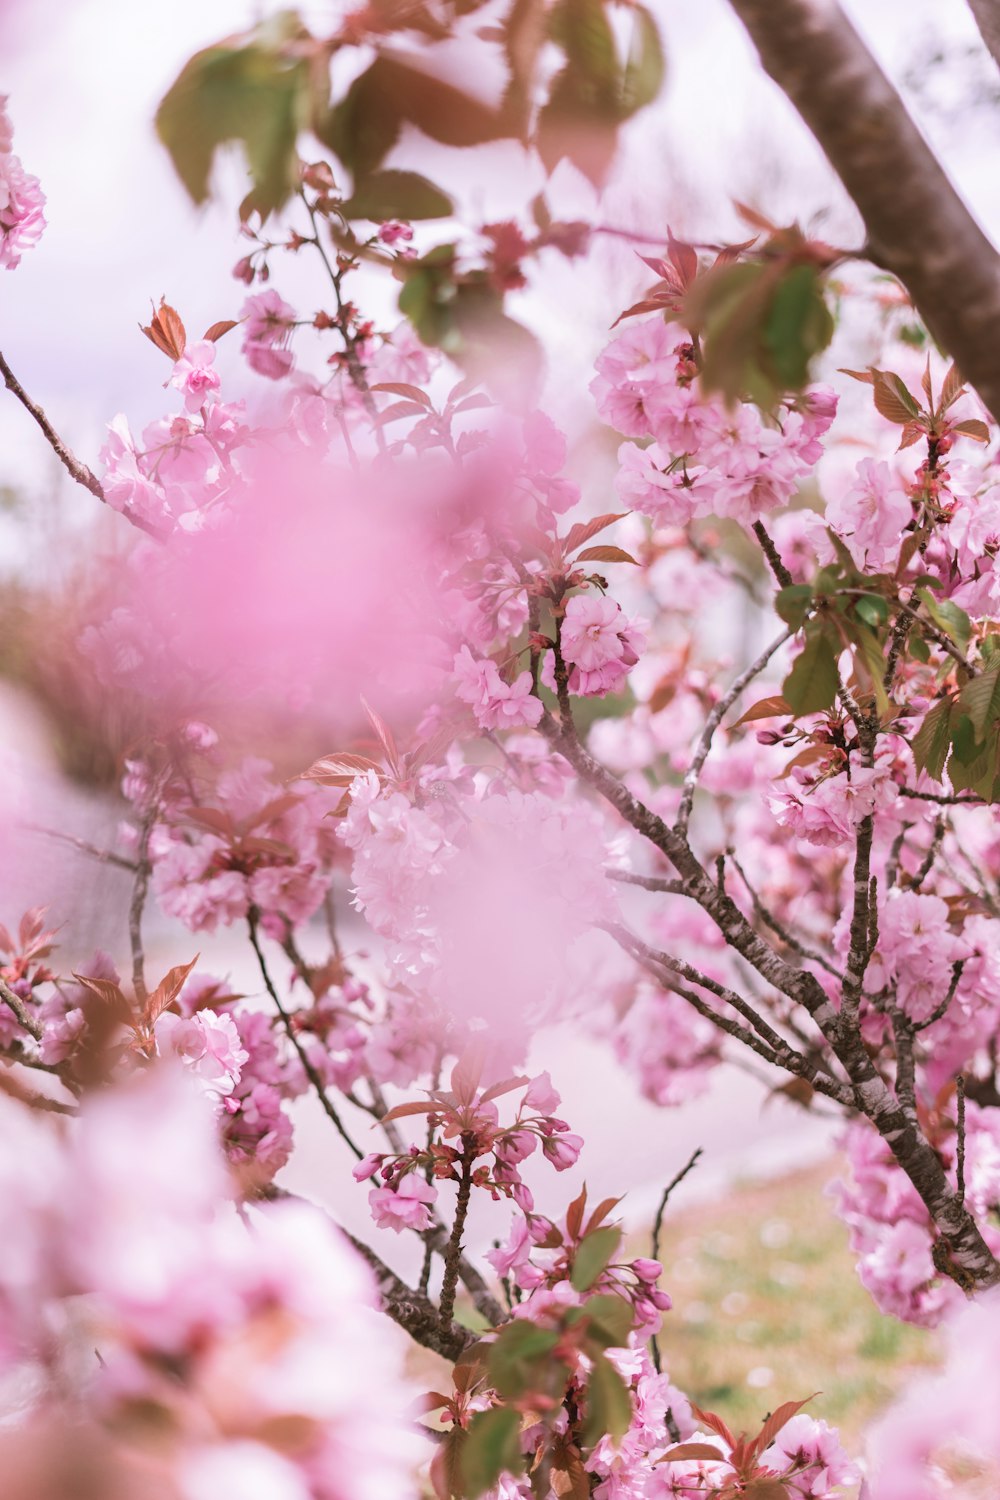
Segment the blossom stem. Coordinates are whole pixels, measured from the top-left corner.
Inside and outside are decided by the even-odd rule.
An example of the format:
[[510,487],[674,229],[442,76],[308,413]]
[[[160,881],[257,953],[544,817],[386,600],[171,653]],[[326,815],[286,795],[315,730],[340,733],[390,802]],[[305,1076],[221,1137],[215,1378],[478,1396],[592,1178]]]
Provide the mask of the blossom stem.
[[328,1097],[324,1083],[308,1056],[294,1028],[291,1016],[284,1006],[271,978],[259,940],[258,931],[258,914],[252,907],[247,918],[250,941],[255,953],[265,986],[277,1010],[286,1033],[311,1084],[326,1114],[357,1160],[362,1160],[364,1155],[348,1133],[336,1109]]
[[471,1195],[474,1142],[463,1135],[463,1151],[453,1227],[444,1256],[444,1275],[440,1300],[440,1321],[443,1328],[451,1324],[459,1275],[462,1241]]
[[69,448],[56,432],[43,409],[29,397],[11,369],[4,356],[0,352],[0,370],[6,387],[24,407],[35,421],[59,460],[74,480],[102,502],[106,501],[102,485],[87,465],[78,460]]

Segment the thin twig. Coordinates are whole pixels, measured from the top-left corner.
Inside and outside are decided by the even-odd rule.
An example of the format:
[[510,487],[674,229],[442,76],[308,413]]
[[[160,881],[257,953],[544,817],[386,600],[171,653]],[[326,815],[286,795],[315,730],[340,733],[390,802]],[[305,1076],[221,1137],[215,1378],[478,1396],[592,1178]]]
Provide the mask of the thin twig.
[[79,851],[88,855],[103,864],[110,864],[128,871],[134,874],[138,867],[135,862],[113,851],[101,848],[81,838],[38,824],[27,823],[20,825],[27,831],[34,832],[67,843]]
[[4,979],[0,976],[0,998],[14,1014],[22,1028],[37,1041],[41,1040],[43,1032],[40,1024],[27,1010],[22,1000]]
[[759,542],[776,580],[782,588],[791,586],[794,581],[792,576],[782,561],[775,545],[760,520],[753,523],[752,529]]
[[284,1006],[271,978],[258,937],[258,914],[252,907],[247,918],[250,941],[255,953],[265,986],[278,1012],[286,1033],[313,1088],[326,1114],[357,1160],[361,1160],[364,1154],[349,1135],[335,1107],[328,1097],[325,1084],[314,1066],[300,1040],[294,1027],[291,1016]]
[[965,1192],[966,1123],[965,1118],[965,1082],[964,1075],[959,1073],[956,1078],[957,1139],[956,1148],[956,1174],[957,1196],[960,1204],[964,1204]]
[[[652,1258],[656,1261],[660,1261],[660,1238],[664,1214],[671,1194],[685,1177],[692,1171],[703,1153],[703,1148],[697,1147],[688,1161],[665,1187],[655,1215],[651,1236]],[[658,1337],[655,1333],[650,1340],[653,1362],[657,1373],[661,1373],[661,1358]],[[679,1441],[679,1431],[673,1439]]]
[[795,632],[788,627],[738,676],[724,696],[716,703],[707,718],[683,783],[682,795],[674,827],[676,832],[684,837],[690,818],[696,785],[711,747],[715,732],[725,715],[747,687],[763,670],[774,655]]
[[922,1032],[943,1018],[949,1007],[954,997],[964,969],[965,960],[958,960],[953,964],[950,984],[945,996],[931,1014],[921,1022],[914,1024],[913,1029],[916,1033]]
[[621,871],[608,871],[608,878],[613,881],[636,886],[650,892],[686,895],[687,889],[684,880],[638,874]]
[[87,465],[78,460],[69,448],[56,432],[42,408],[30,398],[14,374],[4,356],[0,352],[0,370],[6,387],[25,408],[37,424],[59,460],[74,480],[102,502],[107,502],[102,485]]

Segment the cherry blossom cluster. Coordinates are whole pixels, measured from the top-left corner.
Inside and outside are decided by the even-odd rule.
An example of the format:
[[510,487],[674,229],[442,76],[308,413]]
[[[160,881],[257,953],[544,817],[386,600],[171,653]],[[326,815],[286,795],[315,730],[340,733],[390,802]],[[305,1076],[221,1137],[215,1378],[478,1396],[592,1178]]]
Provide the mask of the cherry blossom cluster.
[[377,1312],[367,1269],[320,1212],[302,1203],[265,1206],[241,1218],[228,1200],[231,1189],[215,1144],[213,1118],[186,1083],[165,1064],[127,1088],[90,1099],[67,1139],[7,1100],[4,1113],[3,1207],[7,1253],[0,1277],[0,1365],[22,1390],[28,1433],[56,1430],[72,1451],[113,1437],[126,1479],[137,1459],[184,1500],[206,1500],[221,1487],[303,1500],[408,1495],[421,1448],[404,1415],[411,1393],[402,1380],[399,1344]]
[[[753,404],[740,403],[731,411],[721,399],[701,392],[696,350],[686,329],[655,316],[632,324],[612,340],[597,360],[597,376],[590,387],[599,413],[607,423],[631,440],[619,449],[620,470],[615,485],[622,503],[663,525],[682,525],[701,515],[728,517],[746,526],[788,503],[823,452],[820,440],[833,422],[838,399],[829,387],[815,387],[769,426]],[[637,442],[651,438],[652,442],[640,447]]]
[[0,95],[0,267],[11,270],[17,267],[24,252],[33,248],[40,238],[45,227],[44,209],[45,201],[38,179],[25,171],[19,157],[13,153],[13,127],[7,108],[7,95]]
[[[428,1206],[437,1200],[436,1180],[461,1181],[466,1174],[474,1187],[487,1190],[495,1200],[501,1196],[512,1198],[529,1218],[533,1207],[533,1196],[522,1180],[517,1166],[538,1148],[557,1171],[565,1170],[576,1163],[583,1141],[554,1113],[561,1101],[546,1073],[533,1080],[518,1076],[487,1087],[479,1087],[475,1064],[461,1058],[452,1070],[450,1091],[432,1090],[429,1103],[404,1103],[388,1113],[387,1121],[419,1113],[427,1117],[428,1141],[424,1148],[412,1147],[405,1154],[370,1153],[353,1169],[357,1182],[378,1178],[383,1185],[371,1188],[368,1202],[375,1222],[381,1228],[425,1230],[431,1226]],[[525,1089],[513,1122],[501,1128],[496,1100],[521,1087]]]

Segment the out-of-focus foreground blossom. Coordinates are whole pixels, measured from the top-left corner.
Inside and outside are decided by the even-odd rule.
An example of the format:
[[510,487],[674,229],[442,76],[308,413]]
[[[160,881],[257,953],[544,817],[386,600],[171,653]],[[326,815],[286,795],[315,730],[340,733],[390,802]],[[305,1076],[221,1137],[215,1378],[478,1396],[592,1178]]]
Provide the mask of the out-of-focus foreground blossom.
[[91,1098],[65,1130],[11,1102],[1,1104],[5,1149],[0,1165],[0,1217],[4,1246],[0,1275],[0,1366],[6,1390],[18,1392],[19,1422],[6,1425],[0,1451],[10,1500],[65,1500],[40,1449],[56,1441],[79,1456],[81,1496],[90,1465],[106,1477],[101,1494],[203,1500],[222,1494],[271,1500],[390,1500],[407,1496],[423,1448],[403,1413],[410,1394],[400,1377],[400,1335],[378,1314],[368,1270],[320,1211],[300,1201],[237,1210],[216,1138],[213,1112],[171,1064],[163,1062],[120,1089]]

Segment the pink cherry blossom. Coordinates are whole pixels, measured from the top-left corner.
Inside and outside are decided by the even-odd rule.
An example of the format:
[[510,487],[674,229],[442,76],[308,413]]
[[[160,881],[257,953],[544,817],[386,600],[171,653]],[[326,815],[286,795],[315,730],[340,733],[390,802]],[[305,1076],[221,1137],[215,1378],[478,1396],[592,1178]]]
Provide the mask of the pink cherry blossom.
[[429,1228],[432,1222],[428,1206],[437,1200],[437,1190],[414,1172],[405,1176],[396,1191],[387,1187],[371,1189],[368,1200],[371,1212],[377,1228],[390,1228],[399,1233],[405,1228],[419,1231]]
[[484,729],[495,729],[536,726],[543,714],[543,704],[533,695],[531,673],[527,670],[520,671],[509,684],[501,677],[496,662],[489,660],[476,660],[466,645],[454,659],[454,672],[458,682],[456,693],[459,698],[473,707],[477,723]]
[[411,224],[398,220],[389,220],[380,224],[378,232],[378,239],[385,245],[391,247],[411,241],[413,237],[413,230]]
[[249,1055],[240,1044],[239,1034],[232,1017],[204,1009],[186,1020],[167,1011],[156,1022],[156,1037],[159,1050],[179,1057],[209,1095],[220,1099],[233,1093],[240,1079],[243,1064],[248,1061]]
[[886,463],[864,458],[858,465],[853,488],[827,502],[826,522],[846,544],[859,568],[872,572],[886,571],[893,567],[906,529],[913,518],[912,504],[900,481]]
[[210,395],[220,388],[220,377],[213,367],[216,354],[216,345],[208,340],[186,347],[180,359],[176,362],[170,384],[184,395],[186,408],[196,413],[203,406]]
[[37,243],[45,227],[44,211],[45,199],[37,178],[25,172],[19,158],[12,153],[13,129],[6,107],[6,96],[0,96],[0,268],[16,269],[22,254]]
[[637,627],[626,620],[617,602],[606,596],[579,594],[572,597],[566,605],[561,635],[562,652],[571,669],[569,686],[572,692],[602,696],[607,692],[620,690],[630,669],[638,660],[645,640]]

